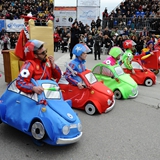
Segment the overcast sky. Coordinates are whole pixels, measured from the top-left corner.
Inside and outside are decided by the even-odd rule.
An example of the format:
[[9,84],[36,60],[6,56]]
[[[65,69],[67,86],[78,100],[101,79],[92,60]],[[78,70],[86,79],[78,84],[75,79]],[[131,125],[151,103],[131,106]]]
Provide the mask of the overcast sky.
[[[100,12],[101,14],[104,10],[106,6],[108,11],[109,12],[110,12],[120,4],[120,2],[124,1],[122,0],[100,0]],[[57,6],[76,6],[76,1],[78,0],[54,0],[54,5]]]

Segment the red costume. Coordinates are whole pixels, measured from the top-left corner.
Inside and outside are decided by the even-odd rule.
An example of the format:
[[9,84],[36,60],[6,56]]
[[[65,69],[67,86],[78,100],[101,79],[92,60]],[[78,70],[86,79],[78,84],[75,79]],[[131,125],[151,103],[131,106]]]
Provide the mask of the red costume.
[[23,66],[17,79],[17,80],[16,84],[17,88],[26,93],[31,93],[33,92],[32,89],[34,85],[31,82],[31,78],[36,79],[34,80],[46,79],[50,79],[54,78],[57,82],[61,77],[61,72],[57,64],[55,69],[53,69],[51,64],[49,60],[46,61],[48,62],[42,63],[41,62],[41,61],[37,59],[33,60],[35,61],[30,60],[25,62],[24,66]]
[[[43,62],[37,58],[34,57],[34,55],[33,51],[30,51],[36,46],[34,46],[37,42],[37,44],[41,41],[34,40],[30,40],[26,43],[25,48],[25,56],[26,60],[25,63],[21,69],[20,73],[16,81],[16,84],[17,88],[26,93],[33,93],[32,89],[34,86],[31,82],[31,78],[36,79],[34,80],[47,79],[51,79],[53,78],[57,80],[58,82],[61,77],[61,71],[60,69],[56,64],[54,69],[50,61],[47,58],[46,62]],[[40,46],[42,44],[41,42]]]

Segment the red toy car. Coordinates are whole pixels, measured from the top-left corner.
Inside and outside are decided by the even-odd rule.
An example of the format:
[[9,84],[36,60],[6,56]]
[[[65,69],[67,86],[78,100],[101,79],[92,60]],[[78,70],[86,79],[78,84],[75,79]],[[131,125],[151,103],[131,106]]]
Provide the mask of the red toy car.
[[[160,66],[160,50],[155,50],[152,52],[155,54],[148,57],[147,56],[149,55],[145,55],[141,54],[136,56],[134,56],[135,61],[137,59],[140,59],[142,62],[143,66],[149,69],[155,73],[156,74],[160,73],[159,72]],[[146,57],[148,58],[145,58]]]
[[63,97],[65,100],[70,99],[72,102],[72,107],[75,108],[83,110],[85,110],[87,114],[92,115],[96,113],[97,110],[101,115],[101,113],[105,113],[109,111],[113,108],[115,104],[115,100],[113,92],[107,87],[102,83],[104,82],[98,82],[96,78],[90,70],[87,70],[82,73],[77,75],[81,77],[81,78],[85,87],[84,89],[79,89],[78,87],[68,83],[67,85],[66,80],[63,83],[60,79],[59,85],[62,91]]
[[156,77],[154,73],[142,65],[142,63],[140,59],[138,58],[134,58],[132,61],[132,66],[135,72],[135,74],[132,74],[131,70],[128,69],[124,67],[123,63],[122,65],[122,69],[123,67],[124,72],[130,74],[131,77],[135,80],[137,84],[142,85],[151,86],[156,83]]

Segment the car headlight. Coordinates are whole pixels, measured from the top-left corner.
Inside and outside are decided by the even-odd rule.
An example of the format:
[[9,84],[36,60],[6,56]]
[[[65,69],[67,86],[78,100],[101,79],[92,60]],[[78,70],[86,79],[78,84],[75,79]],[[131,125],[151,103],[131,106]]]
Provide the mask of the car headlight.
[[138,87],[132,89],[132,93],[135,94],[137,93]]
[[70,132],[70,127],[66,125],[65,125],[62,130],[63,134],[66,135]]
[[81,123],[78,123],[78,131],[81,132],[82,131],[82,127]]
[[107,101],[108,106],[109,105],[113,102],[109,99]]

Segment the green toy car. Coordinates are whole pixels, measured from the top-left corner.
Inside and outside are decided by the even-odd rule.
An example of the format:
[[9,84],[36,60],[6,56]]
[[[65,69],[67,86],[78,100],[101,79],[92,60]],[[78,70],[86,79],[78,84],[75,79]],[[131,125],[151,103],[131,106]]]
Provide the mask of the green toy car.
[[123,99],[134,98],[138,96],[138,86],[136,82],[131,78],[129,74],[124,73],[124,72],[120,65],[119,64],[113,65],[115,66],[107,65],[102,63],[98,63],[92,70],[93,74],[95,75],[98,80],[99,81],[103,81],[105,85],[111,89],[114,93],[116,99]]

